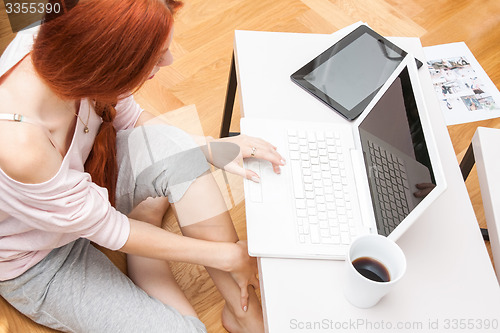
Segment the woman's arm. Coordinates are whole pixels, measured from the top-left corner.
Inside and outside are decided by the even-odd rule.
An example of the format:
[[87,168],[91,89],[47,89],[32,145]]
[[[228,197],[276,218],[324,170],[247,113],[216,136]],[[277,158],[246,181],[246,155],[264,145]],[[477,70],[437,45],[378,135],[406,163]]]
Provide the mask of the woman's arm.
[[245,242],[232,243],[228,242],[215,242],[196,239],[175,234],[141,221],[129,219],[131,228],[129,237],[126,243],[120,250],[124,252],[136,255],[170,261],[175,261],[191,263],[215,268],[223,271],[230,272],[238,283],[248,285],[248,281],[254,280],[257,270],[256,259],[248,256]]
[[[216,139],[210,136],[198,136],[190,134],[191,137],[197,145],[205,147],[207,149],[202,149],[208,161],[215,166],[248,179],[259,182],[261,178],[256,173],[248,169],[244,169],[240,164],[243,158],[253,157],[269,161],[272,165],[275,173],[280,174],[280,166],[286,165],[284,159],[277,151],[276,147],[262,139],[243,135],[239,135],[231,137]],[[135,126],[141,126],[147,124],[165,124],[170,125],[166,121],[157,117],[144,110],[139,117]],[[224,145],[226,142],[226,147],[220,147]]]

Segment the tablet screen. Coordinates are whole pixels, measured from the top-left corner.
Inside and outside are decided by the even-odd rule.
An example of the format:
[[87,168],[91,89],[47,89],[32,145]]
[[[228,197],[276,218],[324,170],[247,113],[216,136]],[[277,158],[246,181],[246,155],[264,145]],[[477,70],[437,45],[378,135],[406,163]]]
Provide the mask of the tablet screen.
[[358,28],[310,62],[291,76],[292,80],[347,118],[352,120],[361,114],[374,96],[405,57],[407,53],[367,27],[363,25]]
[[399,60],[388,59],[380,49],[386,47],[375,39],[365,33],[346,47],[337,53],[304,77],[309,82],[335,100],[347,109],[353,108],[385,83],[387,79],[393,72],[400,62],[398,54],[392,50],[388,49],[389,56]]

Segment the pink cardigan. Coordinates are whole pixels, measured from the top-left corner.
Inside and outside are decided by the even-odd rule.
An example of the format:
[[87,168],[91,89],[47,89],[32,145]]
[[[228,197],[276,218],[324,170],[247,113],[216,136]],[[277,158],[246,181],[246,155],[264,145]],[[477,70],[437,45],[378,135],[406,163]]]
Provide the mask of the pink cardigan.
[[[100,187],[93,183],[90,175],[84,172],[84,163],[88,156],[102,120],[96,115],[90,103],[82,99],[79,112],[81,118],[86,120],[90,111],[89,126],[90,132],[84,134],[82,124],[78,121],[70,147],[57,174],[51,180],[38,184],[26,184],[13,180],[0,169],[0,280],[7,280],[18,276],[40,261],[53,249],[64,245],[81,237],[89,239],[103,246],[114,250],[122,247],[128,239],[130,227],[127,217],[113,208],[109,203],[107,190]],[[19,33],[0,58],[0,78],[30,52],[38,29],[34,28]],[[127,129],[134,126],[142,110],[135,102],[132,96],[120,101],[116,107],[117,113],[114,125],[117,130]]]

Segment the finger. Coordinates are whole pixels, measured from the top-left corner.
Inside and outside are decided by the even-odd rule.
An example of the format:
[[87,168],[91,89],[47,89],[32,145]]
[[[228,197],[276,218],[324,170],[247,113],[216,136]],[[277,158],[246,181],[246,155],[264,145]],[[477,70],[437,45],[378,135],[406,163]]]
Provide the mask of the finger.
[[254,156],[250,156],[268,161],[275,166],[282,166],[286,164],[286,162],[284,158],[275,150],[271,147],[263,147],[261,148],[256,148],[254,152]]
[[245,284],[244,286],[240,286],[241,291],[240,295],[241,301],[242,310],[246,312],[248,308],[248,301],[249,295],[247,285]]
[[260,183],[260,179],[259,175],[254,172],[250,170],[245,170],[246,174],[243,176],[247,179],[251,180],[256,183]]
[[281,174],[281,169],[279,165],[277,165],[273,164],[272,166],[275,173],[277,174]]
[[278,164],[284,165],[284,159],[277,151],[277,147],[263,140],[259,139],[256,139],[246,144],[249,148],[243,149],[243,157],[251,157],[262,158]]
[[237,163],[235,162],[231,162],[224,167],[224,170],[231,173],[244,177],[246,177],[246,171],[250,171],[252,170],[247,170],[245,169]]
[[260,182],[260,178],[258,174],[253,171],[249,169],[246,169],[242,167],[236,163],[229,163],[225,168],[226,171],[240,176],[258,183]]

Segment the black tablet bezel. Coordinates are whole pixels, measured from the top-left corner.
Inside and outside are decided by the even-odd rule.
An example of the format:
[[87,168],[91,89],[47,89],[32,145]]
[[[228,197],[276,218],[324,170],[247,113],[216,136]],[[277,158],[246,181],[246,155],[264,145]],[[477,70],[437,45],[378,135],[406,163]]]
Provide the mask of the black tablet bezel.
[[[318,67],[363,35],[367,34],[381,42],[395,52],[400,55],[401,62],[408,53],[403,50],[365,25],[361,25],[339,41],[298,70],[289,77],[294,82],[333,109],[349,120],[353,120],[361,114],[381,87],[378,88],[371,94],[351,109],[347,109],[329,96],[324,92],[313,85],[304,78]],[[419,68],[422,64],[420,61],[416,60]]]

